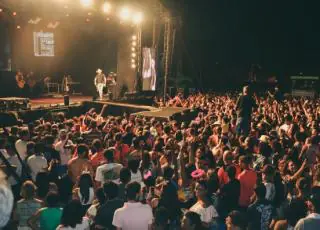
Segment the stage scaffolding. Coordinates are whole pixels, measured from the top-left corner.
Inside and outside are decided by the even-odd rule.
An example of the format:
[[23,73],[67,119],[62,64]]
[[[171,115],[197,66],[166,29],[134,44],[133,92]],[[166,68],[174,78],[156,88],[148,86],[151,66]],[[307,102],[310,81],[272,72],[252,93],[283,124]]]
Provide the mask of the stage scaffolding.
[[[180,16],[173,16],[172,12],[163,5],[160,0],[152,0],[153,2],[154,15],[153,24],[153,47],[156,51],[156,56],[159,57],[162,53],[163,61],[162,59],[163,69],[163,97],[165,101],[168,90],[168,81],[172,76],[173,72],[175,72],[173,69],[173,62],[175,51],[176,36],[179,28],[180,22]],[[163,43],[163,47],[159,46]]]

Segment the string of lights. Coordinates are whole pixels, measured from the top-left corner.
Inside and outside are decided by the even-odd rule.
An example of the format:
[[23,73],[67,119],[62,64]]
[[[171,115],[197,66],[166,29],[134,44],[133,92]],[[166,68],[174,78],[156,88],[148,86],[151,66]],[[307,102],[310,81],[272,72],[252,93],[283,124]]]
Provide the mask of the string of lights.
[[[109,21],[111,17],[120,20],[120,24],[127,24],[137,28],[141,28],[141,24],[143,21],[144,16],[141,10],[136,7],[127,5],[119,5],[109,1],[105,1],[102,3],[98,4],[93,0],[78,0],[78,4],[75,4],[76,1],[72,2],[64,0],[55,0],[51,3],[60,10],[61,7],[62,16],[69,17],[76,14],[74,9],[83,9],[88,12],[84,15],[86,23],[91,23],[94,16],[99,14],[104,17],[107,15],[106,21]],[[44,28],[53,30],[60,26],[64,21],[63,17],[56,20],[49,20],[43,15],[38,16],[34,15],[30,18],[26,20],[22,18],[18,17],[18,15],[21,16],[25,12],[19,12],[20,9],[17,7],[13,8],[13,4],[11,8],[0,8],[0,14],[6,14],[13,18],[17,30],[22,29],[26,24],[39,25],[40,22],[45,23]],[[131,62],[129,64],[133,70],[140,66],[140,58],[137,56],[141,54],[139,50],[141,47],[141,43],[138,31],[131,37],[129,49],[131,49]]]
[[[78,0],[80,5],[85,9],[89,10],[86,17],[85,22],[91,22],[90,16],[92,16],[94,11],[95,14],[99,13],[103,15],[107,15],[106,21],[109,21],[111,16],[114,16],[119,19],[121,24],[127,23],[133,25],[138,25],[142,23],[144,17],[143,12],[135,7],[131,7],[126,5],[122,5],[112,4],[108,1],[106,1],[102,4],[98,5],[94,4],[95,2],[92,0]],[[19,12],[5,7],[0,8],[0,14],[5,14],[9,15],[14,18],[18,23],[19,19],[18,18]],[[54,0],[58,3],[65,3],[61,4],[61,8],[65,10],[66,13],[64,15],[66,18],[72,15],[71,7],[72,5],[66,1],[58,0]],[[38,24],[34,22],[35,19],[31,18],[27,20],[30,24]],[[23,22],[19,22],[16,27],[19,29],[22,27]],[[58,22],[52,21],[47,24],[55,25]],[[42,18],[37,16],[36,19],[40,18],[40,21]],[[62,23],[60,19],[59,24]],[[51,26],[48,27],[51,28]]]

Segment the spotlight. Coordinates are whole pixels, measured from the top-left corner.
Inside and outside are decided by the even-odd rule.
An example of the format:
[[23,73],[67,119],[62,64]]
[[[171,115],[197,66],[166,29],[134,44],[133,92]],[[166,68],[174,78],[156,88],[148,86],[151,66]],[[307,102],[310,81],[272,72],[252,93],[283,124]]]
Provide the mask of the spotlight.
[[132,53],[132,57],[135,58],[136,57],[136,53]]
[[21,29],[21,26],[19,25],[18,24],[17,29]]
[[131,15],[130,10],[129,8],[122,8],[120,12],[120,19],[125,21],[129,19],[130,17],[130,13]]
[[17,15],[17,12],[13,12],[12,15],[15,16]]
[[106,18],[107,21],[111,20],[109,19],[111,18]]
[[133,64],[132,63],[131,68],[135,69],[137,67],[135,66],[137,65]]
[[92,5],[93,4],[93,0],[80,0],[80,2],[84,7],[88,7]]
[[135,52],[136,51],[135,47],[133,47],[131,48],[132,52]]
[[137,45],[136,41],[133,41],[132,44],[132,46],[136,46]]
[[88,12],[88,16],[91,16],[93,14],[90,12]]
[[135,59],[131,59],[131,63],[134,64],[135,64]]
[[143,18],[143,14],[140,12],[136,13],[133,17],[133,23],[136,24],[140,24],[142,22]]
[[3,9],[0,8],[0,12],[3,12]]
[[132,40],[135,40],[133,41],[137,40],[137,36],[135,35],[133,35],[132,38]]
[[109,2],[105,2],[103,5],[103,12],[106,13],[110,13],[111,9],[111,4]]

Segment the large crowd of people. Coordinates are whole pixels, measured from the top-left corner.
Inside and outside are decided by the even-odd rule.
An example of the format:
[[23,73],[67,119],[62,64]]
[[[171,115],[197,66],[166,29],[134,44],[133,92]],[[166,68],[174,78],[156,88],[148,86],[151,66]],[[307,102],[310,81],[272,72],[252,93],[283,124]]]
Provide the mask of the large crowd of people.
[[153,118],[134,116],[127,114],[118,117],[110,116],[102,116],[102,112],[91,110],[81,116],[68,119],[62,113],[56,117],[37,120],[31,123],[4,129],[0,137],[0,160],[2,171],[0,175],[0,229],[82,230],[91,229],[143,230],[154,229],[158,230],[175,229],[191,230],[212,229],[244,230],[291,229],[301,230],[318,229],[320,222],[320,99],[266,97],[251,94],[249,87],[244,87],[241,95],[219,95],[198,93],[184,98],[181,94],[169,99],[165,104],[159,100],[159,106],[175,106],[198,109],[199,113],[192,121],[176,120],[170,119],[164,122]]

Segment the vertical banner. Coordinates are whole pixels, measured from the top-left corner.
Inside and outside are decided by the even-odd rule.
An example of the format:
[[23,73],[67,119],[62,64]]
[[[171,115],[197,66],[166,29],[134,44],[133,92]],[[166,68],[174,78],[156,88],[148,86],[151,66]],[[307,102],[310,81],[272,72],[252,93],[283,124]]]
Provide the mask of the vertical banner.
[[143,66],[142,70],[143,84],[143,91],[155,91],[156,89],[156,80],[157,76],[156,75],[155,56],[155,49],[153,48],[143,48]]

